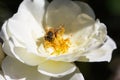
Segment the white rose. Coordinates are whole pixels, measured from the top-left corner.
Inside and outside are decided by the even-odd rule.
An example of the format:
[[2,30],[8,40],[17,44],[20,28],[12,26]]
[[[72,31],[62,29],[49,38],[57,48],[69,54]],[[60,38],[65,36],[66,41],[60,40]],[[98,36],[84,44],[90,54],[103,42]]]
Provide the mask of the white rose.
[[[112,53],[112,52],[116,47],[116,45],[114,41],[107,35],[106,26],[98,20],[95,21],[95,17],[93,12],[91,8],[86,4],[82,2],[77,1],[63,0],[54,0],[50,3],[44,0],[24,0],[18,9],[18,11],[13,17],[8,20],[3,24],[2,29],[0,35],[4,42],[3,45],[3,49],[4,51],[8,56],[3,62],[2,68],[4,72],[6,78],[11,80],[12,78],[21,79],[18,77],[22,75],[22,73],[19,74],[20,69],[21,71],[26,72],[27,77],[23,76],[23,78],[33,78],[30,80],[36,80],[40,78],[41,73],[50,76],[55,77],[61,77],[69,74],[75,71],[76,67],[73,62],[76,61],[85,61],[89,62],[110,61]],[[13,66],[18,68],[19,69],[17,73],[15,73],[13,69],[13,71],[9,72],[9,68],[13,67]],[[34,72],[29,75],[28,72],[30,72],[28,68],[29,68],[35,71],[34,69],[38,70],[40,73]],[[22,65],[28,66],[26,70],[24,67],[18,67],[18,65]],[[46,80],[43,75],[41,79],[42,80]],[[32,66],[37,66],[37,69],[34,67]],[[30,77],[31,75],[34,76],[35,77]],[[10,76],[14,76],[15,77],[10,77]],[[22,63],[18,62],[21,61]],[[48,76],[47,79],[49,78]]]

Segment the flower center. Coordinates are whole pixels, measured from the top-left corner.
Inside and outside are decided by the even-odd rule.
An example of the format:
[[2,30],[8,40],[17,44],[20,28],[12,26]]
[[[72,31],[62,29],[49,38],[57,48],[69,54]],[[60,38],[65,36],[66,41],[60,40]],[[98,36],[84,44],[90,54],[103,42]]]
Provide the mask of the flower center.
[[50,28],[46,29],[46,33],[44,37],[44,46],[46,50],[51,50],[51,55],[58,55],[63,54],[68,51],[68,49],[71,43],[70,42],[69,38],[64,39],[63,37],[65,30],[63,26],[58,27],[60,28]]

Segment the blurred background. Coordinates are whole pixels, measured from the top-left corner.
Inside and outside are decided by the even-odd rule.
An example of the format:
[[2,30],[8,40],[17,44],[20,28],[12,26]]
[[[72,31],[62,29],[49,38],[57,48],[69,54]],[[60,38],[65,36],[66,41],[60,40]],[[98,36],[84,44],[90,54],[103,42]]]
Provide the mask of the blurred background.
[[[113,52],[112,59],[110,63],[104,62],[96,63],[98,62],[94,63],[88,63],[80,62],[76,62],[76,65],[79,66],[80,70],[83,74],[86,80],[120,80],[120,0],[76,0],[79,1],[83,1],[87,3],[91,6],[94,11],[96,15],[96,18],[99,18],[101,22],[105,23],[106,24],[109,36],[110,36],[114,39],[117,44],[117,46],[118,48]],[[0,26],[2,26],[3,22],[13,15],[15,12],[16,14],[17,9],[19,5],[22,1],[23,0],[0,0]],[[49,2],[51,1],[53,0],[49,0]]]

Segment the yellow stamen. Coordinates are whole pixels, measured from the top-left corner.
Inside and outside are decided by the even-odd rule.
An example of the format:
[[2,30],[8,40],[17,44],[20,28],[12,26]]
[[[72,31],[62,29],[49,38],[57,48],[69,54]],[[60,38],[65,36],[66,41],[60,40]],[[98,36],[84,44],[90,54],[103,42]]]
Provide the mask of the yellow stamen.
[[67,37],[67,39],[64,39],[63,37],[65,30],[63,26],[59,26],[61,27],[54,29],[56,28],[52,28],[46,29],[46,34],[44,40],[44,45],[45,49],[52,48],[53,49],[53,53],[52,51],[51,55],[57,55],[64,54],[68,49],[70,45],[70,41]]

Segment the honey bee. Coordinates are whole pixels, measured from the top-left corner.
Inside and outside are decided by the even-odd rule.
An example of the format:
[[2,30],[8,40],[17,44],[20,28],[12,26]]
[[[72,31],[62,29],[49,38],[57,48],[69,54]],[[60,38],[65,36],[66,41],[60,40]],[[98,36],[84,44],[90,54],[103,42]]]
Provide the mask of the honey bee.
[[50,42],[54,41],[54,39],[58,37],[59,34],[61,37],[64,32],[64,28],[62,27],[61,27],[54,29],[55,28],[47,29],[46,28],[46,32],[45,39],[46,41]]
[[45,40],[51,42],[54,40],[54,32],[53,31],[49,31],[46,33]]

